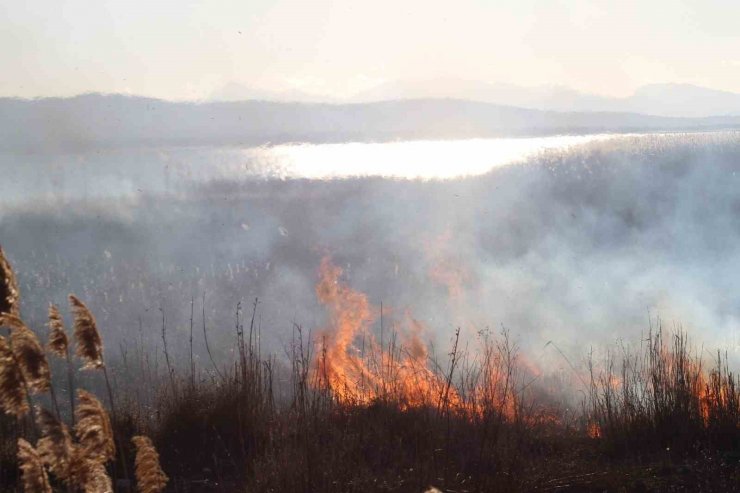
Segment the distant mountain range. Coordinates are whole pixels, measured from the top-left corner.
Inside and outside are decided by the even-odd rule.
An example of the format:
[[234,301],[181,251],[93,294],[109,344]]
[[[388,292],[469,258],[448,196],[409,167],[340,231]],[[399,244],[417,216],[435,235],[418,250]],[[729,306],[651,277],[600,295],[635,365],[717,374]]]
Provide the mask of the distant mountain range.
[[118,95],[89,94],[70,98],[21,99],[0,98],[0,151],[19,152],[57,152],[133,146],[246,145],[288,142],[384,141],[406,139],[437,139],[616,132],[703,130],[722,128],[740,128],[740,116],[719,116],[704,118],[674,118],[623,112],[563,112],[534,110],[483,102],[448,99],[424,99],[345,104],[287,103],[258,101],[189,103]]
[[731,115],[740,115],[740,94],[684,84],[656,84],[639,87],[632,96],[621,98],[614,98],[585,93],[559,86],[524,87],[510,84],[481,82],[447,78],[424,81],[398,81],[385,83],[345,100],[328,98],[297,91],[273,92],[253,89],[237,83],[229,83],[211,95],[213,101],[232,101],[256,99],[276,101],[352,103],[413,99],[427,99],[446,98],[467,100],[549,111],[584,112],[631,112],[659,116],[682,117],[701,117]]

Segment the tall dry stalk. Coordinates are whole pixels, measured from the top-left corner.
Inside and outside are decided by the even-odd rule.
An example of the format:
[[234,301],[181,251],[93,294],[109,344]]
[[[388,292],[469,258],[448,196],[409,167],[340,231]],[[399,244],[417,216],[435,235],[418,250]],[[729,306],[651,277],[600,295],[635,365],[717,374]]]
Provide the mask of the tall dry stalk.
[[137,483],[139,493],[160,493],[167,486],[168,478],[161,468],[159,461],[159,456],[150,438],[143,436],[133,436],[132,441],[136,447],[135,472]]
[[190,381],[191,389],[195,389],[195,368],[193,348],[193,335],[194,313],[194,297],[191,297],[190,327],[189,345],[190,349]]
[[113,435],[113,430],[109,416],[102,404],[94,395],[82,389],[77,389],[78,405],[76,411],[77,423],[75,427],[75,432],[80,445],[84,449],[86,458],[105,464],[115,458],[115,445]]
[[0,314],[4,313],[8,313],[16,316],[20,314],[19,306],[20,292],[15,274],[1,247],[0,248]]
[[112,481],[106,470],[105,466],[97,462],[86,463],[85,475],[82,485],[85,493],[113,493]]
[[203,332],[206,350],[209,356],[209,358],[216,373],[224,382],[226,379],[219,369],[213,357],[210,347],[207,335],[205,305],[206,296],[204,291],[202,301],[202,322]]
[[[4,325],[8,328],[10,341],[0,336],[0,406],[8,414],[13,414],[18,418],[26,414],[33,406],[31,401],[29,384],[25,377],[25,373],[38,378],[35,384],[40,389],[49,379],[48,364],[45,368],[46,374],[44,378],[44,364],[39,360],[38,355],[33,349],[33,336],[30,340],[27,334],[17,334],[13,329],[12,325],[20,325],[25,328],[19,318],[19,301],[20,295],[17,281],[14,272],[3,251],[0,246],[0,326]],[[19,348],[14,350],[14,340],[20,337]],[[18,357],[17,350],[24,354],[22,363]],[[45,358],[41,350],[41,360],[45,363]],[[35,430],[35,423],[32,419],[32,426]]]
[[97,326],[95,318],[92,313],[84,303],[74,295],[70,294],[69,299],[74,318],[74,336],[77,344],[76,353],[85,363],[82,369],[99,369],[104,367],[103,352],[103,344]]
[[14,315],[5,314],[0,316],[0,324],[11,329],[10,343],[12,352],[17,361],[29,390],[35,393],[48,391],[50,387],[50,372],[48,362],[42,346],[36,336],[24,323],[20,318]]
[[74,443],[68,428],[51,413],[43,409],[39,410],[38,417],[38,423],[42,431],[42,438],[38,441],[37,450],[42,461],[54,475],[69,487],[82,490],[86,493],[112,493],[112,482],[106,471],[103,459],[105,455],[100,453],[100,449],[107,445],[99,443],[110,439],[110,432],[107,438],[101,438],[106,432],[98,433],[106,428],[106,418],[102,416],[98,405],[93,403],[85,414],[87,421],[83,422],[84,432],[84,442],[78,445]]
[[71,466],[74,457],[75,447],[70,433],[66,425],[61,422],[57,417],[45,409],[38,409],[37,422],[41,431],[42,436],[37,443],[37,450],[42,461],[57,478],[68,484],[72,481]]
[[108,474],[104,464],[89,458],[85,455],[85,450],[77,444],[74,448],[72,457],[70,463],[70,481],[69,485],[76,490],[80,490],[86,493],[112,493],[113,491],[111,478]]
[[[69,300],[74,318],[74,334],[77,345],[76,354],[86,362],[82,369],[103,369],[113,421],[117,421],[117,416],[114,397],[103,355],[103,345],[94,316],[87,306],[78,298],[70,293]],[[121,463],[125,479],[128,479],[125,451],[121,449]],[[81,394],[78,391],[78,402]],[[118,437],[120,443],[124,442]]]
[[9,345],[4,337],[0,336],[0,405],[7,414],[12,414],[19,418],[27,413],[30,409],[27,399],[27,390],[24,384],[22,372],[16,361]]
[[48,313],[48,324],[50,331],[49,330],[48,347],[49,351],[61,358],[66,358],[68,354],[69,348],[68,338],[66,333],[61,315],[57,306],[50,303]]
[[74,413],[75,409],[74,394],[74,373],[72,364],[68,337],[65,330],[63,320],[58,307],[50,303],[48,315],[49,320],[48,325],[50,330],[49,334],[48,345],[49,351],[57,356],[66,360],[67,367],[68,391],[70,403],[72,427],[75,423]]
[[25,493],[52,493],[47,474],[37,450],[32,445],[22,438],[18,438],[18,456],[19,466],[22,472],[22,482]]
[[[29,329],[19,317],[7,313],[0,316],[0,324],[11,328],[10,347],[16,362],[22,373],[24,384],[29,395],[43,392],[50,391],[53,404],[57,414],[59,417],[59,409],[56,397],[51,381],[50,371],[47,359],[42,346],[34,332]],[[32,419],[32,425],[35,429],[35,423]]]
[[177,391],[176,383],[173,366],[171,365],[168,348],[166,329],[166,322],[164,309],[160,306],[160,311],[162,315],[162,324],[161,335],[163,343],[163,350],[167,367],[171,388],[173,395],[176,395]]

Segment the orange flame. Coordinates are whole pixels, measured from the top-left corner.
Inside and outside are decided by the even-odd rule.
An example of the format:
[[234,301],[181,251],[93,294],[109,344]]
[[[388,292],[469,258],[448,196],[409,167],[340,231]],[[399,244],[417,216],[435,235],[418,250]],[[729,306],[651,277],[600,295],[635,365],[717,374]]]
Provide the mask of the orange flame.
[[601,430],[600,426],[596,423],[594,422],[590,422],[587,427],[587,434],[590,438],[595,439],[601,438],[602,433]]
[[[402,405],[410,407],[432,404],[436,395],[442,395],[442,382],[427,366],[428,352],[420,337],[424,326],[407,315],[407,324],[411,327],[402,336],[403,345],[397,346],[393,343],[384,349],[368,329],[374,318],[375,309],[369,303],[365,294],[352,289],[339,279],[343,270],[326,257],[321,262],[320,279],[316,287],[318,301],[329,309],[329,327],[322,331],[320,339],[321,347],[318,367],[321,378],[339,401],[348,403],[367,404],[382,398],[394,397]],[[355,344],[362,338],[362,349]]]
[[380,400],[394,403],[403,408],[429,406],[474,417],[489,414],[493,410],[509,420],[517,414],[511,374],[502,369],[502,360],[490,345],[477,379],[463,392],[450,378],[430,368],[427,346],[421,340],[426,327],[407,312],[404,317],[404,331],[397,337],[393,336],[386,346],[378,342],[369,328],[375,318],[375,309],[370,304],[365,294],[354,290],[340,280],[342,269],[335,266],[327,256],[321,261],[320,276],[316,289],[318,300],[329,310],[329,325],[320,334],[318,355],[315,364],[319,376],[318,383],[329,390],[340,403],[350,405],[367,405]]

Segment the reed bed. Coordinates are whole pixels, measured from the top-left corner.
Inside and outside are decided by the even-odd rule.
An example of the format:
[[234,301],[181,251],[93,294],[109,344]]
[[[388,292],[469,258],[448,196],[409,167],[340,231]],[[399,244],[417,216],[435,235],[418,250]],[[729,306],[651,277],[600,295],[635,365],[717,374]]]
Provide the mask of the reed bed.
[[[71,423],[74,430],[74,437],[62,417],[52,382],[47,354],[37,336],[22,320],[19,307],[20,297],[14,272],[4,253],[0,248],[0,296],[0,326],[8,329],[8,338],[0,336],[0,406],[6,417],[0,424],[2,431],[3,453],[11,453],[11,460],[5,454],[0,459],[3,471],[6,465],[15,463],[20,475],[0,475],[0,481],[15,480],[16,486],[26,493],[51,493],[55,491],[83,491],[87,493],[113,493],[113,479],[120,480],[119,491],[133,490],[133,484],[128,477],[125,454],[120,454],[122,476],[116,476],[117,468],[111,465],[116,459],[116,431],[105,407],[94,394],[83,389],[77,389],[77,405],[71,400]],[[103,358],[103,344],[92,314],[85,304],[72,294],[69,298],[74,321],[77,354],[84,363],[82,370],[103,369],[111,405],[115,405]],[[164,490],[168,480],[159,467],[156,450],[147,437],[134,437],[137,448],[137,491],[149,493],[158,493]],[[58,308],[52,305],[49,311],[49,353],[64,357],[70,362],[68,341]],[[49,396],[54,412],[34,402],[35,397],[40,401]],[[68,392],[74,391],[71,377]]]
[[[50,307],[47,351],[21,317],[17,287],[5,290],[8,310],[0,319],[11,335],[0,339],[0,405],[5,413],[0,420],[0,485],[19,491],[259,492],[526,491],[733,491],[740,477],[740,400],[726,354],[703,359],[682,331],[667,332],[658,326],[637,349],[617,348],[602,363],[591,357],[583,375],[576,376],[586,384],[576,412],[572,400],[560,399],[530,370],[509,332],[481,333],[469,352],[456,332],[450,352],[440,359],[406,334],[389,331],[375,340],[352,325],[345,352],[336,352],[336,332],[309,333],[296,324],[281,356],[264,354],[256,299],[245,319],[241,305],[236,306],[233,358],[219,362],[210,352],[205,314],[202,335],[210,356],[205,363],[192,358],[194,324],[191,316],[190,358],[182,362],[170,354],[164,314],[161,333],[164,364],[157,363],[159,350],[137,346],[121,349],[122,359],[109,362],[92,310],[74,295],[69,298],[74,337],[66,337],[62,309]],[[64,360],[69,378],[53,378],[47,355]],[[333,295],[360,307],[363,301],[340,287]],[[356,323],[335,305],[333,321]],[[14,275],[5,256],[0,263],[6,279]],[[55,398],[65,392],[70,395],[69,404]]]

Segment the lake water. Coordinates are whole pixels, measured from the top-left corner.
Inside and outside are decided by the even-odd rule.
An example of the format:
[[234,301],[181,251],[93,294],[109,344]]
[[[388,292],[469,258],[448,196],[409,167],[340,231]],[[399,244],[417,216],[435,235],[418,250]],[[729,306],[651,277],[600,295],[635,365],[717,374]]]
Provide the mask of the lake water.
[[459,140],[455,141],[412,141],[381,143],[296,144],[245,148],[191,148],[185,147],[100,150],[71,154],[0,154],[0,169],[5,177],[0,183],[0,204],[7,206],[40,201],[51,202],[82,199],[133,198],[142,193],[181,193],[196,185],[216,181],[237,181],[247,179],[330,179],[375,176],[402,179],[440,180],[485,174],[494,168],[523,161],[547,150],[569,148],[597,140],[614,139],[616,135],[599,135]]
[[[593,135],[481,139],[441,141],[408,141],[377,143],[291,144],[245,148],[231,147],[183,147],[114,149],[65,154],[28,154],[0,153],[0,208],[40,202],[53,204],[58,202],[128,198],[134,200],[142,194],[186,194],[195,187],[217,181],[235,182],[258,179],[335,179],[365,177],[382,177],[399,179],[445,180],[482,175],[498,167],[527,161],[542,153],[555,150],[566,150],[598,141],[634,139],[657,140],[667,134],[591,134]],[[728,132],[716,132],[717,138],[728,139]],[[700,134],[674,134],[685,137]]]

